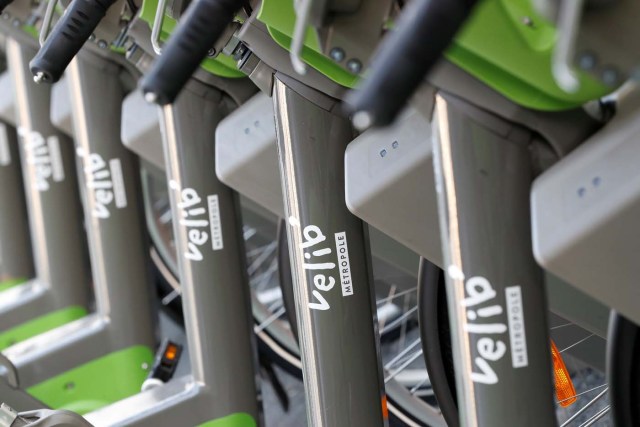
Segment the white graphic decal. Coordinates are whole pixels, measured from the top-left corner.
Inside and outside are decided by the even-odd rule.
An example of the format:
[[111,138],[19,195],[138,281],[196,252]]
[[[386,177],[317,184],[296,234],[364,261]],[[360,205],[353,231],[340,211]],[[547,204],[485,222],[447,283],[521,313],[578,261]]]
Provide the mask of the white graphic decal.
[[505,289],[507,313],[512,361],[513,368],[520,368],[528,366],[528,357],[522,298],[521,286],[512,286]]

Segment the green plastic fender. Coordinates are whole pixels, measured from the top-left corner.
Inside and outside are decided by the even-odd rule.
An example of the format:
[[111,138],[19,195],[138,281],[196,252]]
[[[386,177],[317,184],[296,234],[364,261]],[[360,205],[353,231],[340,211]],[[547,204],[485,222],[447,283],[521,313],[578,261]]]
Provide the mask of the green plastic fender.
[[142,384],[146,378],[154,357],[153,351],[145,346],[133,346],[106,355],[46,380],[27,389],[28,393],[53,409],[64,409],[73,411],[82,415],[123,399],[140,392]]
[[86,311],[83,307],[77,306],[71,306],[60,310],[54,311],[26,322],[0,333],[0,350],[3,350],[12,345],[43,333],[88,315]]

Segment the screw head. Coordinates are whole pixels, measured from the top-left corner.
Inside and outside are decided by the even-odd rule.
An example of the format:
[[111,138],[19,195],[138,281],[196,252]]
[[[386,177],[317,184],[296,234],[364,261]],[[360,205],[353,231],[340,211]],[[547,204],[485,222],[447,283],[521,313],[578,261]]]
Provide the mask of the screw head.
[[589,52],[585,52],[578,57],[578,64],[580,68],[587,71],[589,70],[593,70],[597,64],[597,59],[595,55]]
[[215,48],[210,48],[207,53],[208,58],[209,57],[212,57],[216,55],[217,52]]
[[531,17],[527,16],[524,16],[522,19],[522,23],[527,26],[529,27],[533,27],[534,25],[534,23]]
[[95,41],[96,37],[94,33],[92,33],[89,37],[89,41],[93,41],[91,42]]
[[108,45],[106,41],[101,39],[97,43],[98,47],[102,49],[106,49]]
[[618,71],[614,68],[610,67],[607,67],[603,69],[601,76],[602,80],[604,84],[610,86],[614,86],[618,83],[620,79],[620,75]]
[[357,59],[350,59],[347,63],[346,65],[348,70],[353,73],[355,74],[359,74],[362,69],[362,63]]
[[333,47],[335,48],[332,48],[329,54],[329,55],[334,61],[338,62],[342,62],[345,58],[346,55],[344,50],[342,48],[338,47]]
[[148,370],[149,367],[148,363],[144,362],[143,362],[141,366],[143,370]]
[[12,21],[12,26],[15,27],[19,27],[21,25],[21,21],[17,18]]

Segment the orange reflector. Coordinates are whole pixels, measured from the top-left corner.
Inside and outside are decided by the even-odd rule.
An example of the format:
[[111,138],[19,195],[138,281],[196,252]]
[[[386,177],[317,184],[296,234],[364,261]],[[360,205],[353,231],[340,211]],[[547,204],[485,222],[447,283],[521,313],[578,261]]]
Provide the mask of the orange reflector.
[[388,413],[387,398],[385,394],[384,396],[383,394],[381,404],[382,402],[382,409],[383,417],[385,420],[389,417]]
[[169,344],[166,349],[164,354],[165,358],[171,361],[175,359],[177,355],[178,347],[172,344]]
[[556,396],[559,404],[563,407],[568,407],[577,401],[576,391],[560,352],[558,350],[552,339],[551,342],[551,346]]

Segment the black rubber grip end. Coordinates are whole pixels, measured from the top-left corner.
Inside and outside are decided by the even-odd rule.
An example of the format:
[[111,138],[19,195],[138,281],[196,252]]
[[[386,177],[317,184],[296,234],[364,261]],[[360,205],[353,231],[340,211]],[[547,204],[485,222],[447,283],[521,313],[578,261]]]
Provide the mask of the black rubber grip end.
[[30,63],[30,69],[37,81],[53,83],[59,80],[68,65],[89,38],[105,15],[109,7],[114,4],[116,0],[72,0],[66,12],[52,30],[45,43]]
[[237,12],[247,2],[243,0],[195,0],[192,4],[188,7],[177,28],[163,49],[162,53],[153,65],[150,71],[141,79],[140,86],[147,101],[163,105],[172,103],[215,43],[222,34]]
[[391,124],[414,92],[439,59],[470,14],[477,0],[412,0],[403,10],[395,28],[382,42],[370,65],[371,73],[358,89],[350,93],[345,101],[349,111],[355,113],[354,122],[358,127],[383,126]]
[[13,0],[0,0],[0,13],[2,13],[5,8],[13,2]]

